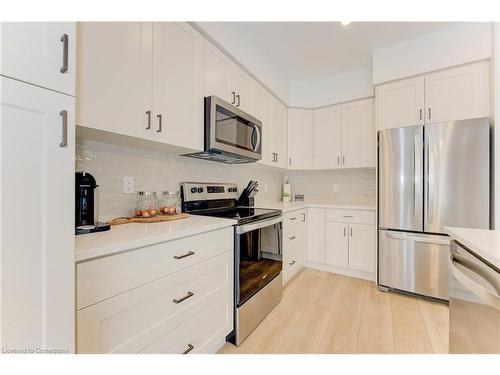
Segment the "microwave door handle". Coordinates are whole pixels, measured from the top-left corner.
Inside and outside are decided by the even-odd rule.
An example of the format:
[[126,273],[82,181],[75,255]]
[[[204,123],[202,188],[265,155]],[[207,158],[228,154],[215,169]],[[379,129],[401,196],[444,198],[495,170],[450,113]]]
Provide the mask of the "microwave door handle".
[[[255,123],[253,127],[252,138],[252,145],[253,151],[257,151],[259,148],[261,140],[261,136],[259,127],[258,127]],[[253,138],[254,134],[256,135],[257,139],[254,145],[253,140]]]
[[500,312],[500,296],[493,293],[467,276],[456,267],[455,263],[459,264],[473,272],[484,279],[490,284],[492,284],[481,275],[478,274],[472,270],[465,264],[454,256],[454,254],[450,254],[449,263],[449,267],[451,275],[461,284],[471,292],[489,305],[495,308]]

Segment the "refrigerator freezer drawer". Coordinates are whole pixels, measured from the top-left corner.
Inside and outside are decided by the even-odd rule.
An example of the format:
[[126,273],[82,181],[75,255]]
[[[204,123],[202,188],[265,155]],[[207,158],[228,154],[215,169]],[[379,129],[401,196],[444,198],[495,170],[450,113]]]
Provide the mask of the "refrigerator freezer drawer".
[[448,300],[448,273],[448,260],[450,244],[450,237],[442,236],[421,234],[379,230],[379,285],[439,299]]

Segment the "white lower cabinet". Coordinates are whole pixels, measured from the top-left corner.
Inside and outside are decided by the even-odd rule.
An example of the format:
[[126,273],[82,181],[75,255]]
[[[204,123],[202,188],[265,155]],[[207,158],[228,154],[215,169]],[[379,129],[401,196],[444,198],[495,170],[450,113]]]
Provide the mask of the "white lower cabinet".
[[306,266],[323,270],[371,280],[375,280],[375,255],[376,249],[375,212],[366,210],[329,209],[315,208],[309,208],[308,239]]
[[[115,295],[93,304],[91,299],[87,299],[87,306],[79,309],[76,316],[77,324],[77,353],[168,353],[172,354],[193,353],[212,353],[217,351],[233,328],[233,274],[234,260],[232,240],[232,228],[207,233],[170,242],[171,246],[163,248],[164,258],[153,259],[149,254],[151,249],[147,247],[104,258],[108,261],[108,267],[112,267],[114,257],[127,256],[139,252],[144,261],[137,258],[129,260],[135,263],[133,279],[137,280],[136,284],[127,286],[127,290],[123,292],[115,291]],[[207,250],[209,257],[201,257],[196,260],[196,253],[205,253],[205,249],[196,250],[207,239],[206,234],[214,234],[216,238],[212,238],[222,251]],[[97,260],[77,264],[77,295],[80,290],[85,288],[85,281],[79,269],[101,260]],[[178,267],[169,266],[168,257],[180,264],[191,259],[188,264]],[[163,264],[165,270],[161,278],[153,271]],[[182,256],[184,249],[193,249],[194,255]],[[122,260],[117,259],[115,270],[124,264]],[[104,288],[106,280],[103,273],[101,280]],[[108,280],[118,280],[118,277],[110,276]],[[109,269],[109,273],[124,274]],[[91,277],[91,272],[84,273],[85,277]],[[99,278],[98,273],[94,273],[94,278]],[[102,271],[106,272],[104,268],[96,267]]]
[[283,218],[283,286],[289,281],[302,269],[306,245],[307,223],[307,216],[306,209],[286,213]]

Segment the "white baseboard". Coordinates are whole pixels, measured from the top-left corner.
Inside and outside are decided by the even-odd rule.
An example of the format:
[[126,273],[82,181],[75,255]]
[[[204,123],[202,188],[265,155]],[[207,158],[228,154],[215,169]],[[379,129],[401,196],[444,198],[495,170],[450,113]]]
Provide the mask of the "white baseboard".
[[304,267],[306,267],[323,271],[339,274],[351,277],[358,278],[366,280],[376,282],[375,272],[371,273],[369,272],[361,271],[330,265],[319,263],[307,261],[304,263]]

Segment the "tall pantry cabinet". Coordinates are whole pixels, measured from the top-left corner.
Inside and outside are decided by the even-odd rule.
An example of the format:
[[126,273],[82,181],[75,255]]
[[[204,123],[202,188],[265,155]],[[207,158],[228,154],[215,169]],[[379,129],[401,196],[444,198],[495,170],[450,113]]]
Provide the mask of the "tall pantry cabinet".
[[74,168],[75,146],[75,23],[1,23],[0,104],[1,108],[0,147],[0,348],[5,352],[37,352],[54,350],[58,352],[74,352]]

